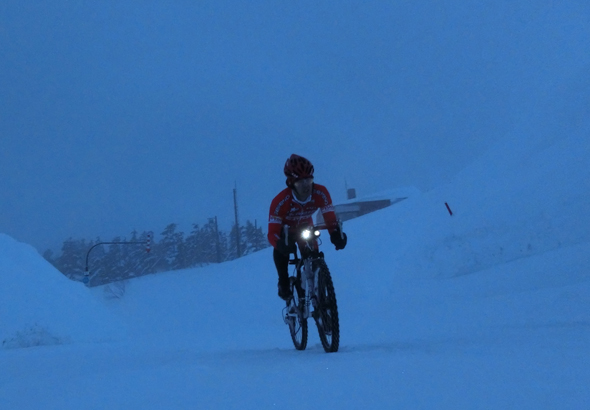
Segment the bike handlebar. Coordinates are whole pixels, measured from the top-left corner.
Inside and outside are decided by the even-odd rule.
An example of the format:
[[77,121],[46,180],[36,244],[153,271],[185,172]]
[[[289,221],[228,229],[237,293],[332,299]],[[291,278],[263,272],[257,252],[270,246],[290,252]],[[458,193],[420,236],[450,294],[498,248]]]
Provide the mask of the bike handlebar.
[[[312,230],[329,230],[328,226],[324,223],[321,223],[323,224],[304,226],[306,225],[299,227],[299,230],[309,229]],[[285,244],[288,245],[288,239],[290,226],[288,225],[284,225],[283,227],[285,240]],[[342,229],[342,221],[338,220],[338,228],[340,232],[341,238],[344,239],[344,235]]]

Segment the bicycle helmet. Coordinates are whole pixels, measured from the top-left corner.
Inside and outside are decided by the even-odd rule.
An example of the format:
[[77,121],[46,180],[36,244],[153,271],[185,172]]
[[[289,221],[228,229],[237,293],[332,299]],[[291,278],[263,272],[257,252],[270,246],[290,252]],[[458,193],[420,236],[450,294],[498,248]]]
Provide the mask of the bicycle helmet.
[[314,168],[310,161],[303,157],[295,154],[292,154],[287,160],[284,167],[284,173],[287,178],[286,182],[287,186],[292,187],[293,183],[300,179],[306,178],[313,177],[314,172]]

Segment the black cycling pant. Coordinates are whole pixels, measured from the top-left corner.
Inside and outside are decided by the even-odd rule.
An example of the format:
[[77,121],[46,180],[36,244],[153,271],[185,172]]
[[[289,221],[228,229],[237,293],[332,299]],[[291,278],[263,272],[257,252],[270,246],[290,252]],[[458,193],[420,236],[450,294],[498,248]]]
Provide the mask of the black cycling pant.
[[288,265],[289,259],[289,255],[285,255],[274,249],[273,253],[273,257],[274,261],[277,271],[279,284],[282,286],[288,286],[289,282]]

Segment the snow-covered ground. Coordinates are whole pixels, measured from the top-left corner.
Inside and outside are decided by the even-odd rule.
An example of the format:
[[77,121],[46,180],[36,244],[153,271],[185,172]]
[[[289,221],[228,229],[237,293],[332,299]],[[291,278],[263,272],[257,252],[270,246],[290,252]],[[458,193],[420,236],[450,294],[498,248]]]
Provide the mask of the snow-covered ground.
[[[334,280],[340,311],[341,345],[339,353],[325,354],[312,325],[307,351],[295,351],[281,316],[282,302],[276,297],[276,275],[269,249],[232,262],[201,268],[142,277],[123,284],[90,289],[65,279],[28,246],[0,235],[0,409],[181,409],[208,408],[241,409],[357,408],[439,409],[590,409],[590,115],[590,81],[584,76],[542,108],[447,185],[417,195],[388,208],[346,223],[349,247],[336,253],[328,243],[323,246]],[[445,201],[455,214],[448,215]]]

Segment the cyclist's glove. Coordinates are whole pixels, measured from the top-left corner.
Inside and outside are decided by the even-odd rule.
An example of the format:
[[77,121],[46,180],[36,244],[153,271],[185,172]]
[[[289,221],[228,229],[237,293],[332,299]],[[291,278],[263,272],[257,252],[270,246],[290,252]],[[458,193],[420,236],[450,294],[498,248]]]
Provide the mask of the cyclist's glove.
[[341,233],[339,229],[335,229],[330,235],[330,239],[331,241],[335,246],[336,250],[339,250],[344,249],[347,243],[347,236],[345,233]]

